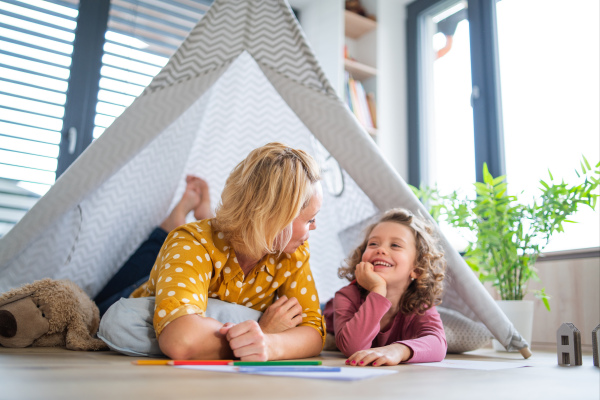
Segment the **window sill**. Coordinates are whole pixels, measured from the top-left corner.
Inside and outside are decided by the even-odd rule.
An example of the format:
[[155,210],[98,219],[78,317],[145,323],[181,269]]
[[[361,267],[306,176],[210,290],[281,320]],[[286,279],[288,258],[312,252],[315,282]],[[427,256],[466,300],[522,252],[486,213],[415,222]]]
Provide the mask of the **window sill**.
[[552,252],[542,253],[538,258],[537,262],[551,261],[571,259],[592,258],[600,258],[600,247],[592,247],[588,248],[569,250]]

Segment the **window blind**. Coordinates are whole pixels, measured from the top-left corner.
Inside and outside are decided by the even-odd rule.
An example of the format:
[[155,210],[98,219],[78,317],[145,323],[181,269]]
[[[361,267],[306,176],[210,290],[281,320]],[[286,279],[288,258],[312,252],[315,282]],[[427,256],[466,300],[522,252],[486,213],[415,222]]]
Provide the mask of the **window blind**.
[[[6,233],[51,186],[55,181],[63,121],[78,14],[79,0],[0,0],[0,236]],[[104,131],[144,89],[161,69],[212,4],[212,0],[111,0],[101,71],[93,137],[98,138]]]
[[111,0],[110,10],[104,51],[93,138],[99,137],[104,131],[144,89],[162,68],[212,4],[212,0]]
[[7,232],[35,202],[39,196],[47,191],[54,182],[66,97],[78,8],[78,0],[0,0],[0,236]]

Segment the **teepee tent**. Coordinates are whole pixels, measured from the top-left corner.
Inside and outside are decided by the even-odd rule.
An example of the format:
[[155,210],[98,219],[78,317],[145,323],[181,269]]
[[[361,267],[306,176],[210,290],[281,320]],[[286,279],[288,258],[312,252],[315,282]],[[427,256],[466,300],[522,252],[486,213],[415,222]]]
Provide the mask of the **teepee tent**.
[[[46,277],[73,280],[91,296],[96,294],[137,247],[164,218],[180,197],[185,186],[184,177],[190,173],[208,180],[215,205],[229,173],[252,149],[275,140],[305,150],[314,156],[322,166],[326,189],[317,229],[311,236],[311,266],[322,302],[327,301],[344,283],[337,276],[337,268],[358,236],[354,232],[378,212],[394,207],[404,207],[425,216],[427,212],[402,179],[384,158],[378,148],[335,93],[322,72],[288,5],[282,0],[259,0],[243,1],[217,0],[167,64],[146,89],[104,133],[80,156],[47,193],[0,242],[0,292]],[[449,264],[444,306],[482,323],[507,348],[523,348],[527,345],[454,249],[442,238]]]

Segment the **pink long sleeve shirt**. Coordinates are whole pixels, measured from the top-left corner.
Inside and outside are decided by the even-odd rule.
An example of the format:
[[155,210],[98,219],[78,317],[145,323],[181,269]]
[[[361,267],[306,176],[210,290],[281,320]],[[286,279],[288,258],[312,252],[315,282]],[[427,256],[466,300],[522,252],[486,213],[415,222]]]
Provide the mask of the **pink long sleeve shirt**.
[[400,343],[409,347],[414,355],[406,362],[414,363],[423,362],[435,362],[443,360],[446,354],[447,346],[443,325],[440,317],[435,307],[430,308],[422,315],[415,314],[405,315],[399,312],[385,330],[381,330],[380,321],[391,306],[391,302],[386,298],[376,293],[369,293],[366,297],[361,294],[356,284],[351,284],[337,291],[333,300],[328,303],[324,313],[327,326],[334,329],[337,348],[348,357],[358,351],[376,347],[380,347],[395,343]]

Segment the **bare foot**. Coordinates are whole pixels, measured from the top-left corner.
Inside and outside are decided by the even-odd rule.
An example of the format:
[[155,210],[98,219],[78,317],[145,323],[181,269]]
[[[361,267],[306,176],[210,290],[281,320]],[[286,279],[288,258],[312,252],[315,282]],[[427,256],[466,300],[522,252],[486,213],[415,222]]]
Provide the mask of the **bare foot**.
[[193,177],[197,180],[198,187],[199,185],[201,192],[201,198],[200,202],[194,209],[194,217],[198,220],[208,219],[213,217],[213,213],[211,207],[209,188],[207,182],[200,178]]
[[186,178],[186,187],[181,199],[161,225],[161,228],[168,232],[186,223],[186,217],[189,212],[193,210],[195,218],[200,219],[210,218],[212,215],[210,207],[210,198],[208,192],[208,184],[203,180],[194,176],[188,175]]

